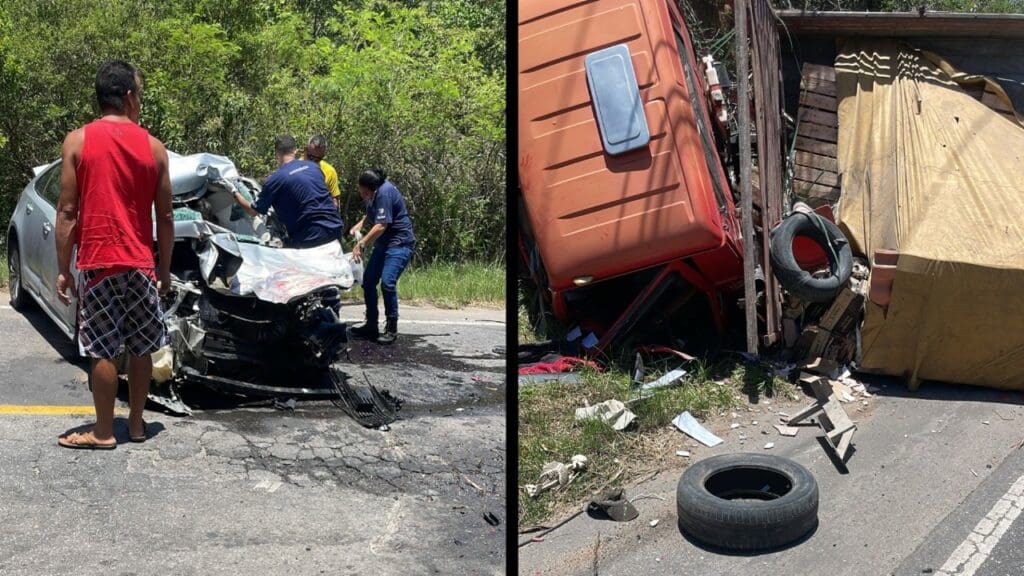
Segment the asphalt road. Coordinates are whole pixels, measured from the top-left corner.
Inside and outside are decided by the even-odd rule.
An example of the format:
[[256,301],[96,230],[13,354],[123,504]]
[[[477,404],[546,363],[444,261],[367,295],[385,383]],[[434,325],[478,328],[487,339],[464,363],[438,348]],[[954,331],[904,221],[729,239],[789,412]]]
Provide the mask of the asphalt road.
[[[796,438],[767,437],[776,444],[771,453],[791,458],[806,466],[815,476],[820,488],[819,527],[807,539],[787,549],[752,555],[737,555],[698,546],[684,537],[677,525],[675,487],[683,468],[666,471],[653,480],[627,490],[627,496],[650,496],[635,503],[641,514],[637,520],[622,524],[580,516],[545,537],[544,541],[519,548],[520,575],[600,575],[692,574],[697,575],[762,576],[766,574],[826,574],[836,576],[951,574],[986,576],[1024,574],[1024,522],[1015,518],[1024,506],[1024,449],[1017,449],[1024,437],[1024,394],[925,384],[919,393],[909,393],[898,381],[877,379],[884,384],[869,414],[861,415],[847,471],[842,472],[831,462],[812,430],[802,430]],[[739,446],[734,433],[728,433],[722,446],[695,451],[695,458],[745,449]],[[680,434],[679,449],[688,440]]]
[[[3,575],[128,574],[210,575],[265,574],[504,574],[505,557],[505,394],[504,355],[504,311],[447,311],[404,308],[399,343],[387,350],[367,343],[353,346],[351,375],[390,390],[406,401],[399,420],[386,432],[361,428],[328,402],[299,402],[295,411],[279,411],[265,404],[243,406],[204,394],[191,394],[195,415],[183,418],[147,410],[151,438],[142,444],[123,443],[112,452],[73,451],[57,447],[56,436],[93,418],[70,413],[91,405],[84,366],[39,310],[23,315],[8,308],[6,294],[0,300],[0,569]],[[490,511],[502,522],[494,528],[481,515]],[[126,441],[126,421],[119,417],[116,433]],[[355,319],[360,313],[355,306],[342,315]]]

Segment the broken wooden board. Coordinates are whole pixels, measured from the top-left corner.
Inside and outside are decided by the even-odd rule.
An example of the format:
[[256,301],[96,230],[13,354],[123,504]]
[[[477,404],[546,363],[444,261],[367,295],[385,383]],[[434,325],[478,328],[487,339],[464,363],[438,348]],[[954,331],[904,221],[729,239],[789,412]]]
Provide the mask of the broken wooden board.
[[831,383],[824,378],[804,372],[800,376],[800,381],[810,385],[815,396],[815,402],[787,420],[786,424],[790,426],[810,418],[814,418],[825,433],[826,442],[837,456],[841,462],[845,462],[851,442],[853,433],[856,427],[837,400]]

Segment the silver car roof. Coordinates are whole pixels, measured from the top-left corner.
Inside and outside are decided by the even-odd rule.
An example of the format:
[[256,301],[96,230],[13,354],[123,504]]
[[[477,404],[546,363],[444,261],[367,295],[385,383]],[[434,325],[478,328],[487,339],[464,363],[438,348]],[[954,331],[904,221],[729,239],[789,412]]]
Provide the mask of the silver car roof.
[[[169,174],[174,196],[194,191],[203,187],[209,182],[214,182],[221,179],[236,179],[240,176],[233,162],[224,156],[208,153],[200,153],[188,155],[181,155],[172,151],[168,150],[169,166]],[[53,162],[32,168],[35,177],[58,161],[58,159]]]

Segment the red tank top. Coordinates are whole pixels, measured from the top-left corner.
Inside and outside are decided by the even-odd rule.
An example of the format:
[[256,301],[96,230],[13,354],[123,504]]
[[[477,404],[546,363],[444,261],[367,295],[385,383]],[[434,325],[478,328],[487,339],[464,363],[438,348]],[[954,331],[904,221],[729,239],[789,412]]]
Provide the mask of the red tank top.
[[84,143],[76,173],[79,196],[79,216],[77,226],[77,269],[85,270],[136,268],[153,277],[155,264],[154,256],[153,207],[157,184],[157,168],[146,130],[134,123],[99,119],[84,127]]

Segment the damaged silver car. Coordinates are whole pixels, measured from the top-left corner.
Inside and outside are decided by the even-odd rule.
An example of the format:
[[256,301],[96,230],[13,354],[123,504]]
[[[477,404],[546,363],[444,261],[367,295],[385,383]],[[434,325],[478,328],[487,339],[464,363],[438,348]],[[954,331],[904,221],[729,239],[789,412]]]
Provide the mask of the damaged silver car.
[[[338,319],[342,294],[361,280],[361,267],[336,243],[310,249],[283,249],[284,229],[273,216],[250,218],[232,198],[236,190],[253,201],[262,190],[255,180],[242,176],[227,157],[210,154],[181,155],[169,153],[174,212],[175,241],[171,264],[172,286],[162,305],[170,343],[154,354],[154,388],[150,399],[176,412],[189,412],[177,393],[185,386],[204,386],[219,392],[250,397],[329,398],[365,426],[382,426],[394,420],[401,403],[388,392],[348,383],[343,360],[346,356],[346,325]],[[57,257],[53,235],[62,160],[35,169],[36,174],[22,192],[6,234],[11,305],[19,311],[35,302],[67,337],[77,340],[77,300],[66,306],[56,296]]]

